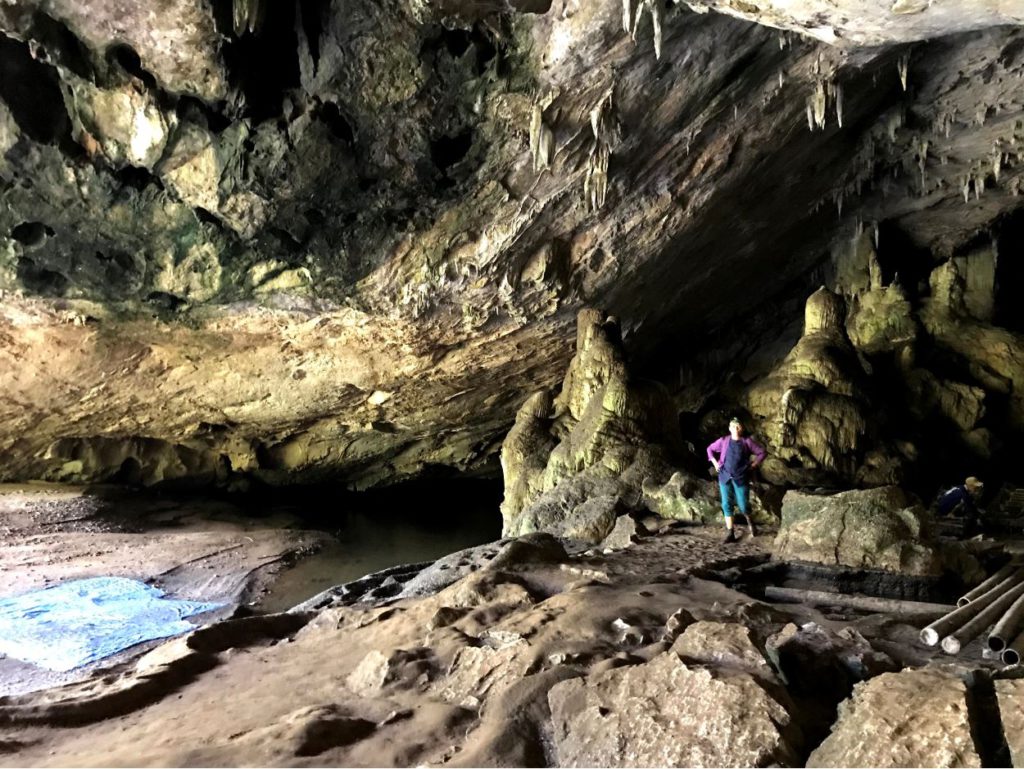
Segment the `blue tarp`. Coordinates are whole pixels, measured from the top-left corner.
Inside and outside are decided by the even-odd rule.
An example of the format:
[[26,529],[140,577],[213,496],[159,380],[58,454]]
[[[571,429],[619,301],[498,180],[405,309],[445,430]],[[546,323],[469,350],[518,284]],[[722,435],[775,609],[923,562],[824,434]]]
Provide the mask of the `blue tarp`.
[[68,582],[54,587],[0,600],[0,653],[56,671],[66,671],[107,657],[141,642],[177,635],[196,628],[183,618],[222,607],[218,604],[165,599],[161,591],[136,580],[114,577],[99,577]]

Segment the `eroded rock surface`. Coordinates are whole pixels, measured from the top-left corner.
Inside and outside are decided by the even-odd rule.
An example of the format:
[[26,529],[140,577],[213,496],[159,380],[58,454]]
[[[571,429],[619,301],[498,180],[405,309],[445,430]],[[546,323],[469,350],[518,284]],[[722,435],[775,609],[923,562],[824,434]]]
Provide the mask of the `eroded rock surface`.
[[686,665],[671,651],[642,666],[630,666],[557,685],[549,693],[559,765],[567,766],[746,766],[787,761],[792,751],[784,734],[790,718],[785,708],[772,698],[749,673],[728,673]]
[[853,697],[839,706],[839,718],[831,734],[810,756],[807,765],[821,767],[869,766],[903,766],[980,767],[981,762],[972,740],[966,700],[966,687],[960,678],[948,672],[928,669],[886,673],[855,687]]
[[[274,483],[342,476],[358,487],[416,475],[432,464],[479,471],[489,463],[525,394],[556,385],[571,354],[574,314],[585,305],[602,306],[619,317],[640,361],[673,371],[678,350],[749,311],[751,285],[765,298],[790,291],[857,222],[885,222],[943,259],[1018,204],[1020,33],[1013,4],[961,14],[956,4],[893,8],[860,0],[824,10],[814,5],[691,4],[740,16],[696,12],[684,4],[581,4],[449,2],[255,3],[236,25],[228,3],[99,4],[18,0],[0,10],[0,179],[0,332],[7,398],[0,435],[0,477],[96,480],[125,474],[149,485],[175,479],[227,483],[256,478]],[[1018,368],[1007,359],[989,379],[1005,389]],[[771,26],[802,30],[834,44],[778,35]],[[896,290],[860,315],[899,303]],[[317,364],[325,339],[338,366]],[[284,391],[294,392],[291,409],[278,403]]]

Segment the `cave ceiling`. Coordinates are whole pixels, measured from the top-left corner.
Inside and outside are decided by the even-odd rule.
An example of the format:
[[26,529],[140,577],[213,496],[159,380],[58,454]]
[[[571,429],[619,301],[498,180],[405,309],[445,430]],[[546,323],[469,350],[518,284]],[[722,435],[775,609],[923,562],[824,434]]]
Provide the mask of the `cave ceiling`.
[[360,487],[417,475],[436,466],[473,470],[492,460],[518,406],[532,390],[556,385],[570,357],[577,309],[595,304],[620,317],[628,344],[639,358],[663,353],[663,339],[693,339],[792,285],[819,266],[833,244],[876,222],[890,222],[918,246],[942,256],[979,237],[1019,205],[1024,135],[1024,2],[662,2],[303,0],[237,7],[219,0],[136,2],[0,0],[0,478],[104,479],[127,468],[147,481],[257,477],[276,483],[341,477]]

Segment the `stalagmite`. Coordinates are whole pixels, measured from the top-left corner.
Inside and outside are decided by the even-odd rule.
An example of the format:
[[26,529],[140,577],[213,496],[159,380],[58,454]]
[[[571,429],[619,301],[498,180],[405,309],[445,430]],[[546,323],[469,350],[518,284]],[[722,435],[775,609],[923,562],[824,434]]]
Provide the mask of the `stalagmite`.
[[[976,616],[946,637],[942,641],[942,649],[948,654],[958,654],[962,647],[967,644],[979,635],[1009,609],[1011,605],[1024,594],[1024,584],[1017,584],[1011,589],[1001,595],[988,606],[983,608]],[[970,608],[974,604],[969,604],[966,608]]]
[[921,642],[929,646],[935,646],[944,636],[962,626],[997,600],[1010,589],[1019,584],[1024,577],[1024,570],[1018,569],[1012,574],[984,593],[971,600],[971,602],[959,608],[926,627],[920,633]]
[[999,652],[1006,648],[1013,639],[1018,635],[1024,620],[1024,596],[1016,600],[994,627],[988,639],[988,646],[992,651]]

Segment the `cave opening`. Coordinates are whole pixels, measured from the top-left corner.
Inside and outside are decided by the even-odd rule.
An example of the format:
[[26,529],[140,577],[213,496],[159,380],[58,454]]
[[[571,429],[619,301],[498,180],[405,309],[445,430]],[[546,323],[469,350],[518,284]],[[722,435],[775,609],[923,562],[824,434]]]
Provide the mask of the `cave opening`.
[[37,57],[43,61],[53,60],[82,78],[91,79],[95,77],[95,68],[92,55],[88,47],[62,22],[37,9],[32,15],[31,37],[38,42]]
[[349,145],[355,145],[355,131],[351,123],[342,111],[338,104],[332,101],[326,101],[320,108],[318,114],[320,118],[327,126],[333,135]]
[[149,72],[144,69],[140,56],[131,46],[125,43],[119,43],[108,48],[105,55],[108,62],[119,67],[125,72],[141,81],[148,89],[157,89],[157,79]]
[[997,253],[996,257],[994,311],[993,323],[1002,327],[1017,332],[1024,332],[1024,312],[1021,312],[1021,301],[1024,296],[1024,209],[1019,209],[1004,219],[1000,226],[996,244]]
[[320,41],[331,9],[331,0],[299,0],[299,10],[301,17],[303,32],[306,38],[314,68],[318,66],[320,57]]
[[41,246],[49,238],[54,236],[54,230],[43,222],[29,221],[16,225],[11,231],[10,236],[27,248],[35,248]]
[[877,254],[883,285],[890,285],[896,278],[905,291],[908,298],[913,301],[927,295],[929,277],[936,264],[935,258],[929,249],[920,245],[895,221],[886,220],[878,223],[878,247]]
[[471,127],[457,133],[441,136],[431,141],[430,148],[432,162],[446,177],[454,167],[464,160],[472,147],[474,139],[474,132]]
[[301,85],[297,34],[295,30],[297,3],[293,0],[278,2],[265,2],[262,7],[265,15],[255,31],[236,36],[233,27],[233,0],[216,0],[213,5],[215,19],[219,31],[226,37],[222,52],[230,83],[245,97],[243,115],[257,123],[282,117],[286,93]]
[[36,59],[27,44],[0,34],[0,98],[7,104],[16,123],[27,136],[41,144],[55,144],[64,149],[74,144],[71,138],[71,122],[66,108],[58,74],[52,66]]

